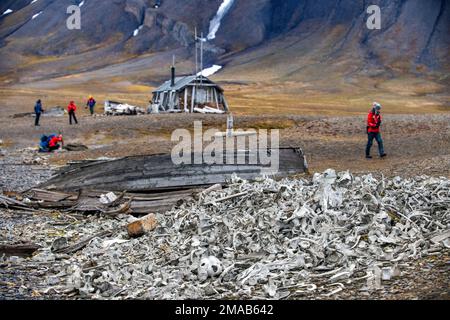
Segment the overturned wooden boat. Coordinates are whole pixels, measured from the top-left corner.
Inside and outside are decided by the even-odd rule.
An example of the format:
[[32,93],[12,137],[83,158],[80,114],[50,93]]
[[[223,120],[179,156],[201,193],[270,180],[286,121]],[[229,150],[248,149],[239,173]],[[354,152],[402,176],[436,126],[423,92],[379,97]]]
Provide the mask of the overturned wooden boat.
[[[267,150],[268,155],[278,152],[278,166],[276,172],[270,173],[270,165],[262,164],[259,157],[255,164],[195,164],[174,164],[170,154],[163,154],[143,156],[132,156],[114,160],[96,161],[87,161],[71,164],[64,168],[55,176],[39,187],[49,190],[97,190],[143,192],[150,192],[189,189],[217,184],[224,184],[231,179],[233,174],[245,179],[252,180],[265,174],[276,178],[280,178],[303,173],[307,171],[307,164],[303,151],[299,148],[281,148]],[[235,151],[234,157],[242,156],[242,152]],[[246,150],[245,157],[250,156]],[[195,155],[191,154],[193,160]]]

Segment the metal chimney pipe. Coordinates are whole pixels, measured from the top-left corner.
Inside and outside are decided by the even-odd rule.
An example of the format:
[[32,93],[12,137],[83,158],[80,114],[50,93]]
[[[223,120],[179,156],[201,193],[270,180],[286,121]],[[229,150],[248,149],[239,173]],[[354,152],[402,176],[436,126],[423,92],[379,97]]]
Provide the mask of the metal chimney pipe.
[[173,65],[171,68],[171,87],[174,87],[175,85],[175,68]]
[[175,85],[175,55],[173,55],[173,60],[171,68],[171,87],[174,87]]

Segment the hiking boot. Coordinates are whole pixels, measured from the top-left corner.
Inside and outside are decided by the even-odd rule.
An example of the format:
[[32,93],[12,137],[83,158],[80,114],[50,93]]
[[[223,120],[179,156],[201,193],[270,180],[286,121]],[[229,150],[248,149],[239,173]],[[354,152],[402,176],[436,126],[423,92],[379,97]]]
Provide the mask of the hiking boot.
[[366,155],[366,159],[372,159],[373,157],[369,155]]
[[379,156],[382,158],[383,158],[387,156],[387,154],[385,153]]

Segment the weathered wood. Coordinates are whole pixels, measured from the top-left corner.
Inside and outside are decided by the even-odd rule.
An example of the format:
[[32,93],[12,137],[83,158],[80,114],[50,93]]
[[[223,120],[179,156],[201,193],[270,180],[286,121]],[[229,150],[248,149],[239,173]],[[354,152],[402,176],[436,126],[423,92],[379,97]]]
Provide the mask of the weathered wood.
[[181,109],[180,100],[180,94],[177,92],[175,95],[175,106],[178,111],[184,111]]
[[127,227],[128,235],[131,237],[139,237],[147,233],[152,231],[156,228],[157,224],[157,222],[156,218],[154,214],[150,214],[146,216],[137,221],[130,223]]
[[[63,193],[47,191],[39,189],[33,189],[21,195],[23,196],[33,196],[32,199],[36,201],[30,204],[31,208],[26,208],[26,214],[32,214],[37,209],[41,210],[48,209],[52,209],[64,211],[76,211],[85,213],[90,212],[97,212],[112,216],[123,213],[131,213],[137,215],[146,214],[149,212],[153,212],[157,213],[164,212],[174,207],[180,200],[192,198],[194,194],[200,193],[203,189],[190,189],[147,194],[122,192],[114,202],[106,205],[99,202],[99,196],[108,192],[106,191],[85,190],[79,198],[73,193]],[[69,197],[74,200],[50,201],[51,200],[58,200],[64,197]],[[38,198],[42,195],[42,199]],[[13,209],[13,206],[8,207]]]
[[175,92],[171,91],[169,93],[169,100],[168,102],[169,106],[169,110],[172,111],[173,111],[175,107],[174,104],[174,98]]
[[64,146],[63,149],[69,151],[83,151],[88,150],[88,147],[82,144],[68,144]]
[[80,241],[73,245],[54,251],[54,253],[63,254],[72,254],[82,249],[89,244],[89,242],[93,240],[95,238],[100,238],[104,237],[109,236],[113,233],[111,230],[106,230]]
[[72,193],[67,193],[50,191],[41,189],[31,189],[30,191],[25,194],[28,198],[41,201],[56,202],[62,201],[67,199],[76,200],[76,196]]
[[1,195],[0,196],[0,204],[3,204],[5,207],[13,205],[18,206],[24,208],[30,207],[28,205],[20,201],[18,201],[14,199]]
[[225,111],[228,112],[229,110],[229,106],[225,97],[225,95],[222,95],[222,98],[224,106]]
[[179,201],[188,199],[188,197],[186,198],[174,199],[170,199],[158,201],[146,202],[133,202],[131,209],[131,214],[136,215],[144,215],[148,213],[148,212],[163,213],[173,208],[177,205]]
[[41,246],[34,244],[9,245],[3,245],[0,245],[0,255],[5,254],[11,256],[15,255],[20,256],[30,256],[36,251],[41,248]]
[[127,191],[123,191],[117,198],[117,199],[112,202],[108,204],[106,204],[106,207],[113,207],[118,205],[124,197]]
[[205,195],[210,193],[214,191],[217,191],[222,190],[222,185],[220,184],[216,184],[202,191],[201,194]]
[[31,204],[31,206],[35,209],[49,209],[60,210],[72,207],[76,205],[78,201],[68,201],[54,202],[50,202],[46,201],[44,202],[36,202]]
[[225,112],[219,109],[214,109],[206,107],[202,107],[204,108],[194,108],[194,112],[205,114],[224,114]]
[[234,194],[232,195],[217,199],[213,201],[208,203],[208,204],[212,204],[217,203],[224,202],[224,201],[236,198],[241,197],[248,194],[248,192],[242,192],[240,193]]
[[167,109],[165,103],[165,101],[166,93],[164,92],[161,93],[160,101],[159,105],[163,107],[165,109]]
[[[229,165],[213,164],[188,164],[176,165],[172,162],[171,155],[154,155],[152,156],[141,156],[129,157],[116,160],[89,164],[65,172],[43,184],[41,188],[52,188],[56,190],[71,190],[84,189],[118,191],[128,190],[134,192],[145,192],[163,190],[179,190],[224,183],[229,180],[234,173],[246,179],[251,180],[261,175],[264,169],[270,168],[260,163],[252,164],[233,164]],[[305,172],[306,168],[302,151],[292,148],[280,148],[279,153],[279,170],[274,175],[275,179]],[[237,153],[235,153],[233,162],[237,163]],[[248,159],[251,154],[246,154],[244,158]],[[224,159],[228,159],[224,153]]]
[[11,116],[13,119],[26,117],[30,117],[34,115],[34,113],[32,112],[28,112],[26,113],[18,113]]
[[195,104],[196,100],[196,88],[194,85],[192,88],[191,108],[191,113],[195,112],[194,111]]
[[198,83],[192,83],[185,86],[188,87],[193,87],[197,86],[208,87],[212,87],[217,88],[217,85],[215,84]]
[[133,199],[130,199],[128,202],[122,205],[117,209],[116,210],[112,210],[104,211],[103,213],[111,216],[115,216],[115,215],[128,213],[130,212],[131,204]]
[[214,99],[216,106],[217,109],[220,110],[219,104],[217,91],[215,90],[213,90]]

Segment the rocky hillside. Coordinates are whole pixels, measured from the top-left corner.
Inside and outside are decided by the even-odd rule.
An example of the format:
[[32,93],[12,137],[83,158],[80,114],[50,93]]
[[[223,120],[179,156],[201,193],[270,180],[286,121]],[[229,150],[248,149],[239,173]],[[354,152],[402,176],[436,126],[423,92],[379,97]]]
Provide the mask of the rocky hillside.
[[[74,0],[1,0],[0,5],[0,77],[5,82],[17,81],[26,82],[65,76],[76,73],[104,69],[121,63],[123,67],[108,72],[107,77],[139,72],[138,80],[145,82],[158,81],[168,72],[165,68],[170,62],[172,54],[176,53],[180,66],[180,72],[187,73],[193,70],[194,27],[210,39],[205,44],[207,65],[218,64],[226,66],[222,72],[224,79],[280,79],[295,80],[299,78],[312,80],[323,77],[325,73],[341,76],[356,74],[370,77],[379,75],[391,77],[404,73],[417,74],[444,74],[449,71],[450,27],[450,3],[446,0],[339,0],[251,0]],[[370,30],[366,27],[367,7],[374,3],[381,7],[382,30]],[[68,30],[66,25],[68,5],[79,5],[81,12],[81,30]]]

